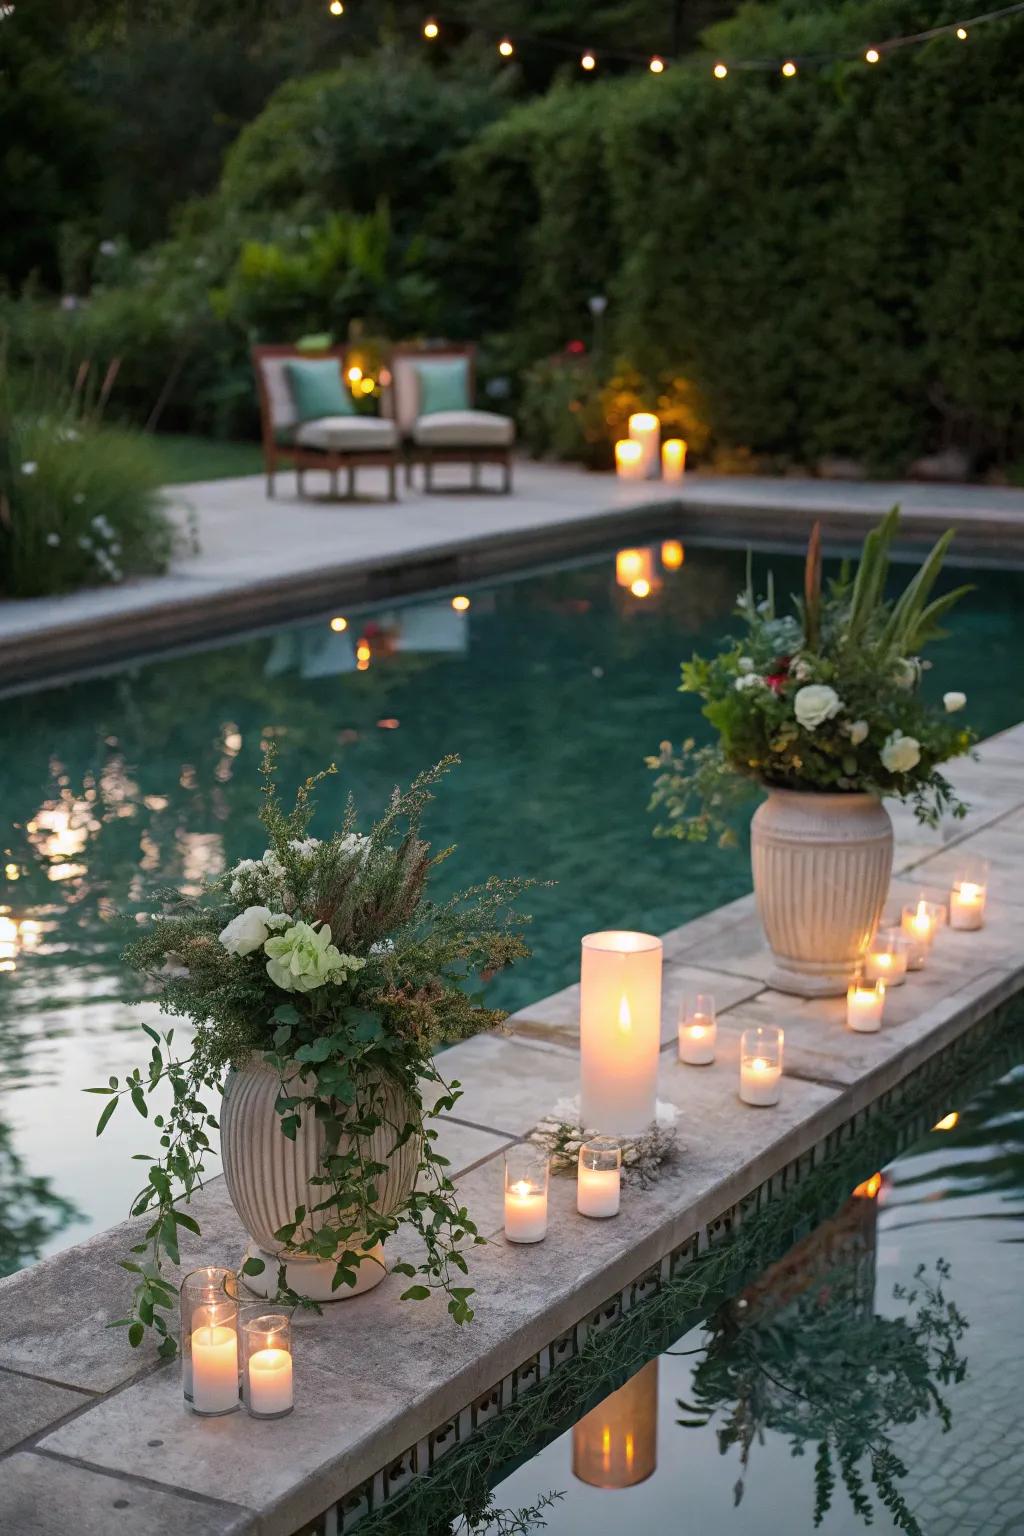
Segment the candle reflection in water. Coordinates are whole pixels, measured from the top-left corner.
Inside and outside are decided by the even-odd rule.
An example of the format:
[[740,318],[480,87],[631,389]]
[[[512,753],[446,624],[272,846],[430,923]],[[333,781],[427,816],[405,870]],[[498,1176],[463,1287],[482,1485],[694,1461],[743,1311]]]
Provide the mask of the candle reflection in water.
[[655,1472],[657,1463],[658,1401],[658,1361],[654,1358],[622,1387],[608,1396],[573,1427],[572,1472],[580,1481],[601,1489],[627,1488],[643,1482]]

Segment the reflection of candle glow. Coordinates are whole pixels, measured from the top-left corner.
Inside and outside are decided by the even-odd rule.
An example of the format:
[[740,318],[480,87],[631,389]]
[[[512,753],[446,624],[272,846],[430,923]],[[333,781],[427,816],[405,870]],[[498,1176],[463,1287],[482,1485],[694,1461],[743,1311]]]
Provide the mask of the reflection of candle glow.
[[619,586],[630,588],[640,579],[650,583],[653,576],[653,559],[650,549],[631,548],[618,551],[616,555],[616,581]]
[[651,583],[642,577],[632,583],[630,589],[633,596],[642,599],[650,595],[651,589]]
[[467,595],[455,595],[451,600],[451,608],[457,612],[467,612],[471,606],[471,600]]
[[678,569],[685,563],[685,550],[683,544],[676,540],[667,540],[661,544],[661,559],[663,567],[668,570]]
[[626,1488],[643,1482],[655,1472],[657,1463],[658,1393],[658,1362],[656,1358],[579,1421],[573,1428],[572,1470],[575,1477],[588,1485],[600,1488]]
[[949,1113],[939,1120],[932,1128],[935,1131],[943,1132],[952,1130],[956,1127],[959,1121],[959,1112],[954,1111]]
[[882,1187],[883,1179],[881,1172],[876,1172],[866,1180],[856,1186],[852,1193],[854,1198],[871,1199],[876,1199]]

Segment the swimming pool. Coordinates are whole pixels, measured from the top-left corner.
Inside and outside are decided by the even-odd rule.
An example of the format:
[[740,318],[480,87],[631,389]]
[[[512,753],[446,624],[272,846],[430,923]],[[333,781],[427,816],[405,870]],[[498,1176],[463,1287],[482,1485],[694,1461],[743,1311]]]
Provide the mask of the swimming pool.
[[493,1498],[499,1509],[531,1508],[549,1492],[561,1495],[543,1514],[549,1536],[619,1536],[622,1531],[675,1531],[732,1536],[801,1536],[817,1528],[828,1536],[854,1536],[868,1524],[850,1490],[872,1509],[871,1529],[883,1536],[908,1527],[883,1506],[871,1462],[888,1452],[903,1464],[890,1475],[900,1507],[926,1536],[1011,1536],[1024,1524],[1024,1431],[1015,1402],[1024,1364],[1020,1322],[1024,1266],[1024,1074],[1019,1069],[953,1110],[918,1145],[860,1188],[839,1214],[815,1230],[744,1290],[499,1484]]
[[[368,813],[379,809],[393,784],[450,751],[464,759],[430,815],[429,830],[437,844],[457,843],[460,854],[439,872],[453,889],[498,871],[558,882],[531,895],[533,959],[494,985],[495,1001],[513,1009],[574,979],[580,934],[609,925],[664,931],[749,889],[747,852],[655,841],[646,808],[650,780],[642,759],[663,738],[702,732],[694,701],[677,694],[679,660],[727,631],[744,564],[742,553],[692,547],[678,569],[659,569],[651,596],[641,600],[616,583],[614,554],[469,591],[469,610],[453,609],[450,596],[331,616],[202,652],[137,663],[100,678],[20,695],[4,702],[7,750],[0,765],[5,824],[3,905],[27,923],[13,968],[0,973],[0,1177],[11,1229],[0,1264],[8,1270],[122,1218],[133,1190],[130,1154],[141,1149],[132,1119],[118,1116],[98,1143],[94,1135],[96,1101],[79,1090],[136,1064],[135,1017],[122,1000],[133,992],[117,958],[136,914],[148,910],[155,887],[171,882],[199,889],[202,877],[263,847],[256,770],[264,742],[277,740],[286,784],[335,759],[341,772],[324,797],[325,820],[352,788]],[[947,662],[928,687],[974,685],[969,714],[983,736],[1016,722],[1019,715],[1018,664],[1024,648],[1024,575],[987,571],[952,620]],[[800,562],[782,555],[771,559],[781,589],[800,586]]]

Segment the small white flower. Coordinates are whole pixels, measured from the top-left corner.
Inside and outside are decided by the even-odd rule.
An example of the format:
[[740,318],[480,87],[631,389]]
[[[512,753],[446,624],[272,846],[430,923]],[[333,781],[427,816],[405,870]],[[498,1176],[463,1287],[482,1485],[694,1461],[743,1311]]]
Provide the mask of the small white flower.
[[231,920],[219,934],[219,941],[230,954],[245,956],[259,949],[269,939],[271,912],[266,906],[251,906]]
[[866,739],[869,731],[868,721],[861,719],[856,721],[843,723],[842,729],[854,746],[858,745]]
[[755,668],[755,664],[752,658],[745,656],[741,656],[738,660],[738,667],[740,672],[744,674],[748,674],[753,672]]
[[117,241],[112,239],[104,239],[99,246],[99,252],[105,256],[112,256],[117,254],[118,248]]
[[50,532],[46,538],[46,542],[49,547],[57,548],[61,542],[60,535],[55,532]]
[[735,679],[734,686],[735,691],[741,692],[765,686],[762,677],[754,673],[746,673]]
[[894,681],[897,687],[908,692],[915,687],[920,677],[920,661],[916,658],[902,658],[897,661],[894,671]]
[[943,703],[946,711],[950,713],[957,712],[965,707],[967,701],[965,693],[957,691],[950,691],[943,694]]
[[794,699],[794,711],[798,722],[805,730],[812,731],[825,722],[835,717],[844,707],[842,701],[834,689],[826,685],[812,685],[799,688]]
[[905,736],[897,729],[888,736],[881,750],[880,755],[883,764],[891,773],[905,773],[913,769],[919,763],[921,754],[919,741],[910,736]]
[[76,492],[72,498],[75,505],[80,505],[84,503],[85,499],[84,493],[80,492]]
[[243,880],[252,879],[265,872],[262,864],[258,860],[246,859],[239,862],[231,872],[232,878],[230,888],[230,893],[236,900],[242,896]]
[[38,466],[36,461],[26,461],[21,464],[21,474],[28,476],[32,476],[37,472]]
[[351,857],[358,857],[363,863],[368,856],[371,841],[369,837],[356,833],[350,833],[343,838],[339,846],[342,853]]
[[115,541],[110,546],[110,554],[116,557],[122,553],[122,547],[120,543]]
[[385,938],[372,944],[369,951],[370,955],[379,955],[393,952],[395,947],[393,939],[389,938]]
[[798,682],[804,682],[808,680],[812,674],[810,665],[804,657],[798,657],[793,663],[790,670],[793,678]]
[[272,878],[277,879],[283,878],[285,871],[275,851],[271,849],[266,849],[262,857],[262,863],[266,871]]
[[292,839],[289,844],[290,848],[301,857],[306,859],[311,858],[315,851],[320,845],[320,840],[314,837],[309,837],[303,840]]

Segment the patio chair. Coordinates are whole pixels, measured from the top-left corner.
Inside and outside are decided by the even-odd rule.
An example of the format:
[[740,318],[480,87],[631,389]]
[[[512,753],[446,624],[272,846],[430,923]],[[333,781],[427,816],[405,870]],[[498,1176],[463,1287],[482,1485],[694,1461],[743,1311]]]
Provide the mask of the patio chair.
[[388,500],[397,499],[396,474],[400,453],[399,432],[393,420],[358,414],[342,376],[345,357],[342,347],[307,352],[288,345],[259,345],[251,349],[260,403],[262,442],[267,480],[267,497],[275,496],[275,474],[279,467],[295,467],[298,495],[305,496],[304,475],[306,469],[327,469],[331,474],[332,495],[338,498],[338,471],[347,470],[347,497],[354,497],[356,469],[372,464],[388,469]]
[[402,437],[407,486],[413,483],[413,466],[422,464],[425,491],[434,490],[433,469],[437,463],[469,463],[472,488],[480,487],[479,465],[493,463],[503,466],[502,491],[508,494],[512,488],[512,450],[516,429],[511,417],[473,408],[475,381],[475,347],[453,344],[429,347],[411,345],[394,347],[389,363],[392,379],[384,402]]

